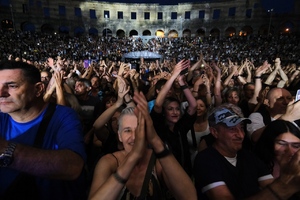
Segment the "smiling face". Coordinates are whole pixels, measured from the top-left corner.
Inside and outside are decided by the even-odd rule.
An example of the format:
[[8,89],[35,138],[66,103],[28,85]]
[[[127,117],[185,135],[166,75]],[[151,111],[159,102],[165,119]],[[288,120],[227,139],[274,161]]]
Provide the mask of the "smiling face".
[[275,159],[278,163],[282,163],[283,164],[289,161],[294,154],[300,149],[300,139],[293,134],[289,132],[287,132],[280,135],[275,138],[274,150],[275,154]]
[[200,116],[202,116],[206,113],[207,109],[205,103],[200,99],[199,99],[195,102],[197,102],[197,114],[198,118]]
[[234,157],[236,154],[242,147],[243,140],[245,135],[244,133],[243,122],[240,123],[235,126],[229,127],[228,127],[224,124],[219,124],[214,127],[210,127],[210,130],[213,135],[216,139],[215,146],[218,151],[224,156],[230,157]]
[[124,148],[126,152],[130,152],[134,144],[135,138],[135,131],[137,127],[137,118],[135,115],[131,114],[125,114],[118,120],[120,120],[118,133],[119,137],[119,139],[123,144]]

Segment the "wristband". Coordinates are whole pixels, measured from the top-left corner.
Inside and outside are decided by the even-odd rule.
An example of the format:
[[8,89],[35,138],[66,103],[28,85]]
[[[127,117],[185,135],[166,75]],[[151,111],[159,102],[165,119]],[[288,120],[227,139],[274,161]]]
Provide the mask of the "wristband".
[[180,86],[181,90],[187,89],[189,87],[187,85],[184,85]]
[[133,101],[131,97],[130,95],[130,100],[128,101],[126,101],[125,96],[124,96],[123,100],[125,104],[128,104]]
[[271,185],[267,185],[266,188],[277,198],[275,199],[282,200],[282,198],[269,186]]
[[164,144],[164,150],[158,153],[155,153],[156,158],[161,159],[159,158],[163,158],[171,154],[171,152],[167,144]]
[[113,172],[113,176],[119,183],[124,184],[126,184],[127,180],[127,179],[122,178],[117,172],[117,170],[114,174]]
[[256,76],[253,78],[258,79],[262,78],[260,77],[262,76]]

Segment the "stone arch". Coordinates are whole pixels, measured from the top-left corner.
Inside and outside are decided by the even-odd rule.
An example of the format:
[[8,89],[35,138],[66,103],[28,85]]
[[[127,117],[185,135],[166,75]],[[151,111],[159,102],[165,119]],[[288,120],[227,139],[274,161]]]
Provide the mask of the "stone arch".
[[164,37],[164,33],[165,34],[163,30],[158,30],[155,32],[155,36],[160,37]]
[[22,23],[21,24],[21,29],[22,31],[35,32],[35,25],[32,23],[27,21]]
[[119,38],[125,38],[125,31],[121,29],[119,29],[118,31],[117,29],[116,36]]
[[218,39],[216,38],[220,38],[220,30],[217,28],[213,28],[210,32],[210,37]]
[[204,29],[201,28],[196,31],[196,36],[203,37],[205,37],[205,33],[206,33]]
[[102,35],[106,37],[111,37],[112,35],[112,30],[108,29],[110,28],[106,28],[102,31]]
[[41,27],[41,32],[44,33],[53,34],[54,33],[54,29],[52,25],[48,24],[43,24]]
[[69,28],[66,26],[63,25],[59,27],[59,33],[62,34],[69,34]]
[[244,26],[241,30],[239,34],[241,36],[248,36],[253,34],[253,28],[250,26]]
[[183,30],[183,37],[191,37],[191,30],[187,29]]
[[170,30],[168,34],[168,37],[171,38],[177,38],[178,36],[178,32],[175,30]]
[[284,22],[280,24],[279,29],[279,33],[282,34],[288,34],[293,32],[294,31],[294,27],[295,27],[294,23],[290,21],[284,21]]
[[138,32],[135,30],[131,30],[129,33],[129,35],[130,37],[136,35],[138,35]]
[[225,37],[231,37],[236,35],[236,29],[233,27],[228,27],[225,31]]
[[74,29],[74,34],[75,36],[79,36],[83,35],[85,31],[84,28],[83,28],[79,26]]
[[142,34],[144,36],[151,36],[151,31],[149,30],[144,30]]
[[89,35],[96,36],[98,35],[98,30],[96,28],[92,27],[89,29]]
[[3,28],[1,29],[6,31],[9,30],[14,30],[14,25],[12,20],[8,19],[3,19],[1,22],[1,26],[0,27]]

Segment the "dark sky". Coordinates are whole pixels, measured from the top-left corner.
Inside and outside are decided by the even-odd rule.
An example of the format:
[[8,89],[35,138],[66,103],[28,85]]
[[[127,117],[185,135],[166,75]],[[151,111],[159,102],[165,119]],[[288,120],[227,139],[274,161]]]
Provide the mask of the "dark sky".
[[[273,7],[273,12],[278,13],[287,13],[293,9],[295,0],[261,0],[261,4],[264,9],[267,10],[272,9]],[[213,0],[169,0],[106,0],[106,2],[113,2],[132,3],[158,3],[164,5],[175,5],[179,3],[194,2],[200,2],[198,3],[204,2],[206,3],[213,2],[215,1]],[[98,0],[98,1],[102,2],[99,0]],[[226,2],[226,0],[223,1]]]

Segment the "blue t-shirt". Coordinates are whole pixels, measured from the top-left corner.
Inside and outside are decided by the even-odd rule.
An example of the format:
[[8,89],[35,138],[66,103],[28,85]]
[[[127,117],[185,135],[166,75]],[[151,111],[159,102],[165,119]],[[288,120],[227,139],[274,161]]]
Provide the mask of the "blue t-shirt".
[[[42,147],[43,149],[54,150],[63,150],[67,149],[76,153],[86,160],[81,123],[77,114],[74,110],[68,107],[57,105],[56,110],[51,119],[44,137],[44,141]],[[6,140],[13,142],[31,146],[33,145],[40,123],[42,120],[46,110],[46,108],[39,116],[30,122],[20,123],[13,120],[8,114],[0,112],[0,136]],[[70,197],[70,195],[75,195],[79,196],[80,190],[84,190],[85,188],[76,188],[76,186],[81,187],[83,186],[83,178],[80,176],[78,180],[72,181],[53,180],[41,178],[36,178],[40,193],[44,196],[40,199],[62,199],[63,196],[66,199],[78,199],[78,197]],[[5,189],[12,183],[19,173],[18,171],[8,168],[0,168],[0,195],[4,193]],[[67,191],[68,189],[72,188],[79,191]]]

